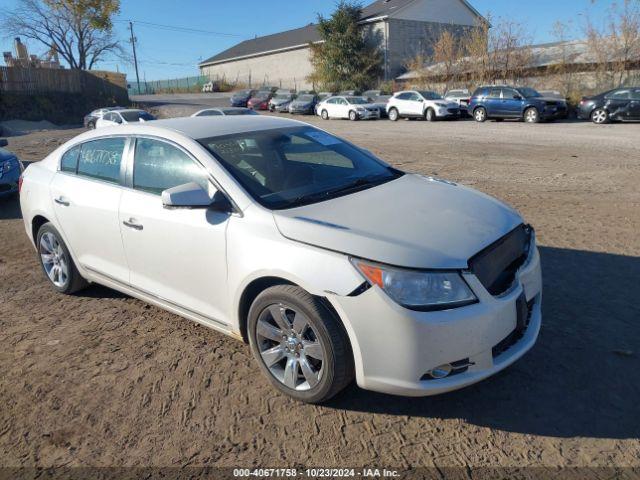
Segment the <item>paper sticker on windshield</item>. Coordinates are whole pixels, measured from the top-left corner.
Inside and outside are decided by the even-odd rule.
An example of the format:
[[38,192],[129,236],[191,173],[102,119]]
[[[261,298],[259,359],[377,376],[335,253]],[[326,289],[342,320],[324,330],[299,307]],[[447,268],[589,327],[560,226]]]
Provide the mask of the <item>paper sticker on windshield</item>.
[[341,140],[322,131],[312,130],[314,131],[309,131],[305,132],[306,136],[325,146],[335,145],[343,143]]

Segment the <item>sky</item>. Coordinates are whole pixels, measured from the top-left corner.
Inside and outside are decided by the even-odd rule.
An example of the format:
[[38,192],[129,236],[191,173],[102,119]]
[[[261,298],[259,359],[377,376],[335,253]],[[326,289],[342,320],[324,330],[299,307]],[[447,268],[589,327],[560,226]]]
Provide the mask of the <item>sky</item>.
[[[128,22],[133,21],[137,44],[140,79],[155,80],[198,75],[197,63],[243,40],[302,26],[315,21],[318,13],[328,16],[335,6],[337,0],[121,0],[121,10],[114,23],[116,32],[126,49],[130,50]],[[582,14],[589,11],[591,18],[604,18],[607,9],[614,0],[468,0],[483,16],[490,12],[494,19],[500,17],[524,23],[535,44],[554,41],[551,31],[555,21],[572,22],[572,31],[568,32],[568,38],[579,38],[581,34]],[[135,72],[132,64],[118,59],[111,58],[99,64],[98,68],[126,73],[130,82],[135,80]],[[12,50],[12,38],[3,37],[0,31],[0,51]],[[46,50],[40,45],[28,42],[30,53],[41,54]],[[12,8],[19,0],[0,0],[0,8]],[[178,30],[164,26],[185,27],[203,32]]]

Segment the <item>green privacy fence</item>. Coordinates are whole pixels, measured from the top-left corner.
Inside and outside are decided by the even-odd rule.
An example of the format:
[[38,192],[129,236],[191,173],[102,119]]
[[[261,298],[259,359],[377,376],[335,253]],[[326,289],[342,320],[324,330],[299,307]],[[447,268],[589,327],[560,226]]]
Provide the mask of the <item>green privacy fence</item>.
[[192,76],[188,77],[153,81],[141,81],[139,89],[135,79],[129,81],[128,91],[130,95],[165,93],[190,92],[200,92],[204,84],[210,81],[209,76]]

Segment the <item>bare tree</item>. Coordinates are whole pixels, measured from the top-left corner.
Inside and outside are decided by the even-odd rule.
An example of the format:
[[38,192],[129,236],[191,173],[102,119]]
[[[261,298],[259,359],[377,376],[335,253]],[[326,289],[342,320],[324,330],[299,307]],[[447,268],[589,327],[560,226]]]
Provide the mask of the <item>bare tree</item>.
[[491,26],[491,15],[487,15],[486,21],[481,19],[477,21],[474,28],[467,30],[460,43],[460,49],[462,57],[461,62],[461,70],[467,73],[469,80],[474,84],[482,84],[492,80],[491,65],[489,51],[489,34]]
[[72,69],[91,69],[108,54],[125,55],[113,33],[112,17],[119,11],[120,0],[18,0],[17,5],[13,10],[3,12],[0,22],[4,31],[10,35],[23,36],[41,43],[51,51],[57,51]]
[[493,73],[493,81],[510,81],[517,83],[522,80],[525,73],[532,63],[533,59],[530,36],[526,32],[525,27],[520,23],[510,20],[503,19],[490,31],[489,40],[489,57],[490,69]]
[[432,61],[439,66],[437,73],[445,83],[445,90],[448,90],[454,81],[459,81],[460,71],[461,50],[460,43],[460,38],[456,36],[449,30],[445,28],[433,47]]
[[568,42],[569,40],[566,33],[570,28],[570,24],[558,20],[554,24],[550,33],[558,44],[558,61],[549,67],[549,72],[557,78],[556,83],[561,93],[566,98],[574,97],[576,86],[576,78],[575,63],[576,53]]
[[631,81],[633,67],[637,68],[640,58],[640,2],[636,0],[623,0],[619,3],[614,3],[610,6],[605,22],[597,22],[588,16],[584,27],[589,51],[596,66],[596,80],[598,88],[609,88],[619,86]]

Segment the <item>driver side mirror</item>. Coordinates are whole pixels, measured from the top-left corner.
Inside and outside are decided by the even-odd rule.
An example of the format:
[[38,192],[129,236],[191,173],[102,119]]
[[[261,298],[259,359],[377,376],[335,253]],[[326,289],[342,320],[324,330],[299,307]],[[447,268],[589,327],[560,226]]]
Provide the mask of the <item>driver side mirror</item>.
[[161,197],[164,207],[169,208],[207,208],[218,211],[229,212],[233,210],[231,203],[224,194],[216,189],[212,195],[205,189],[195,182],[191,182],[162,191]]
[[4,139],[0,139],[0,147],[6,147],[8,145],[8,141],[7,140],[3,138]]

